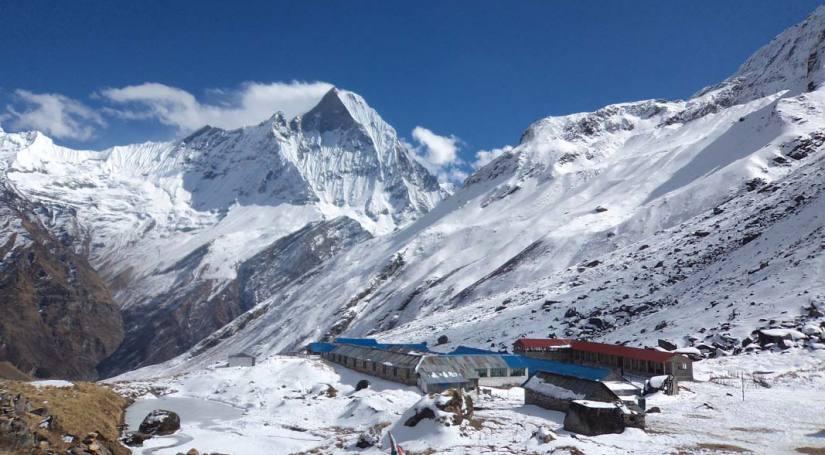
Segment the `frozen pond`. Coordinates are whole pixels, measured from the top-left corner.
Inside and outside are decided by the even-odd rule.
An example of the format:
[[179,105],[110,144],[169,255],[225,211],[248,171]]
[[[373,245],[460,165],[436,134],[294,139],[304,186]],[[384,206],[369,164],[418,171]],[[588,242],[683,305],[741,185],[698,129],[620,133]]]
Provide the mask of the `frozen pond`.
[[195,433],[200,436],[204,433],[220,434],[230,430],[225,424],[242,418],[244,410],[222,403],[203,399],[183,397],[160,397],[162,398],[140,399],[126,409],[125,422],[128,426],[127,433],[137,431],[143,419],[153,410],[160,409],[172,411],[178,414],[181,420],[181,430],[172,435],[153,438],[145,442],[143,447],[136,447],[132,449],[134,454],[155,454],[176,453],[180,451],[176,449],[184,445],[193,443]]
[[195,398],[179,397],[163,397],[154,399],[139,399],[126,410],[125,422],[128,426],[127,432],[135,432],[144,418],[152,411],[156,409],[162,409],[175,412],[180,416],[182,427],[194,425],[203,428],[214,428],[224,422],[240,418],[243,414],[243,410],[223,403]]

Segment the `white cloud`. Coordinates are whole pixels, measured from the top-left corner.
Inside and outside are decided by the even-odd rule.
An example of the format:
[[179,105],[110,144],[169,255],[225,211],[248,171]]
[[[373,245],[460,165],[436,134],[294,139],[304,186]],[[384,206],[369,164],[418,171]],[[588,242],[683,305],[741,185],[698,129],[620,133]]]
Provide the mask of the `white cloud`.
[[421,157],[432,165],[440,167],[454,163],[458,158],[457,152],[460,140],[454,136],[441,136],[434,133],[430,130],[420,126],[416,126],[412,132],[413,138],[421,144],[425,150],[425,154]]
[[32,129],[40,131],[56,138],[84,141],[92,138],[97,128],[107,125],[99,113],[82,103],[62,95],[44,93],[38,94],[25,90],[19,89],[14,92],[16,102],[21,106],[6,105],[7,114],[3,116],[3,120],[10,120],[10,125],[16,129]]
[[513,147],[511,146],[505,146],[505,147],[489,150],[481,150],[476,153],[476,161],[471,165],[475,169],[479,169],[487,164],[491,162],[503,154],[507,152],[512,151]]
[[460,183],[467,177],[467,173],[462,169],[466,163],[457,155],[462,141],[455,136],[441,136],[424,127],[416,126],[411,133],[419,146],[409,146],[415,154],[417,160],[443,183],[449,182]]
[[162,123],[176,128],[181,132],[188,132],[207,125],[230,129],[255,124],[265,120],[278,111],[283,111],[288,118],[303,113],[312,108],[333,85],[323,82],[260,83],[248,82],[233,90],[212,90],[211,94],[222,99],[220,103],[203,103],[190,93],[182,89],[158,83],[147,83],[119,88],[109,88],[101,91],[100,96],[112,103],[123,106],[122,108],[110,108],[106,111],[125,119],[156,119]]

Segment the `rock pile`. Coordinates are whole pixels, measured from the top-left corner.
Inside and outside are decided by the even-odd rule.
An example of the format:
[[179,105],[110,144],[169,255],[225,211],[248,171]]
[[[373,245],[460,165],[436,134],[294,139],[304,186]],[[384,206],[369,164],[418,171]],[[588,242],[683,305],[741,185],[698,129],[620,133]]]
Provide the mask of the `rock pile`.
[[447,426],[457,426],[473,415],[473,403],[471,397],[462,391],[454,389],[449,389],[442,393],[436,393],[427,395],[421,398],[406,414],[410,416],[403,422],[405,426],[412,427],[416,426],[421,420],[427,419],[431,419]]
[[15,394],[0,390],[0,453],[24,453],[32,455],[55,455],[59,454],[76,455],[118,455],[117,444],[97,432],[91,432],[82,437],[68,434],[63,430],[57,417],[50,414],[48,408],[41,406],[35,407],[30,401],[20,394]]
[[812,303],[802,307],[799,314],[795,317],[783,320],[765,319],[760,320],[763,324],[749,335],[740,339],[727,332],[731,328],[729,323],[724,323],[719,327],[720,331],[712,335],[696,334],[685,337],[688,347],[679,348],[670,340],[659,339],[658,344],[661,349],[686,355],[693,360],[698,360],[761,350],[784,350],[794,348],[817,350],[825,350],[825,303]]

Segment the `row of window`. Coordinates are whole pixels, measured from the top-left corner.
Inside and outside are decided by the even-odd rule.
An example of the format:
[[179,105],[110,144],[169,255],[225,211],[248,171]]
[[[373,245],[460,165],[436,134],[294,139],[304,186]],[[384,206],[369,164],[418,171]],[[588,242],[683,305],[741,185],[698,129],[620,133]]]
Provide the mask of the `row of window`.
[[[478,369],[476,370],[479,377],[508,377],[508,368],[490,368],[488,373],[488,369]],[[340,363],[346,366],[359,367],[359,360],[331,352],[330,357],[332,361]],[[383,364],[381,366],[381,372],[385,375],[391,374],[397,378],[399,375],[399,368],[395,366],[390,366]],[[378,363],[366,360],[360,360],[360,368],[367,370],[378,371]],[[515,368],[510,370],[509,377],[518,377],[526,375],[526,369],[522,368]],[[411,370],[407,368],[402,368],[404,375],[407,379],[411,379]]]
[[[490,368],[488,373],[488,369],[477,369],[476,371],[477,375],[481,378],[492,377],[507,377],[508,373],[507,368]],[[509,377],[517,377],[526,375],[526,370],[522,368],[516,368],[510,370]]]
[[593,363],[601,365],[617,366],[623,366],[627,369],[636,371],[660,374],[664,373],[664,368],[661,363],[635,359],[624,358],[600,353],[573,351],[573,356],[574,360]]
[[[355,358],[350,358],[346,356],[334,353],[331,353],[330,357],[332,361],[340,363],[347,367],[351,366],[355,368],[359,368],[359,360]],[[391,375],[395,377],[400,377],[399,372],[399,367],[381,364],[381,373],[385,375]],[[366,360],[360,360],[360,367],[364,370],[370,370],[374,372],[378,372],[379,365],[378,363]],[[401,368],[401,371],[406,379],[411,379],[411,370],[407,368]]]

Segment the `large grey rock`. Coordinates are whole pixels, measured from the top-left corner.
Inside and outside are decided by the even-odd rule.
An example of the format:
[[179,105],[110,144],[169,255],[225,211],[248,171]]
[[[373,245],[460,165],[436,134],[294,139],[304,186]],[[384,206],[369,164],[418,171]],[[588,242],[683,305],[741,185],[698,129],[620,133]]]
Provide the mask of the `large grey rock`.
[[171,434],[180,429],[180,417],[175,412],[166,410],[154,410],[145,417],[139,427],[139,432],[144,434],[161,436]]
[[616,406],[606,407],[587,406],[576,401],[572,401],[564,420],[564,429],[576,433],[590,436],[613,433],[622,433],[625,428],[624,422],[621,410]]

